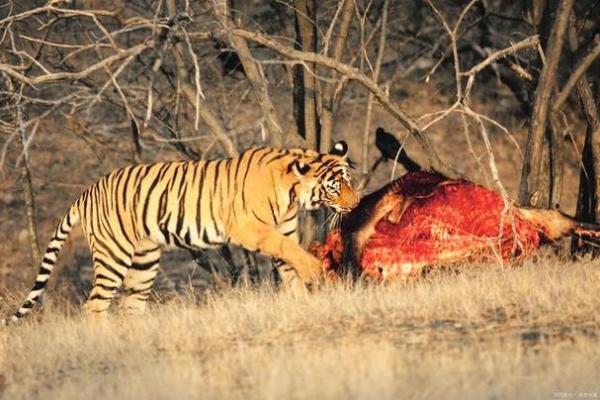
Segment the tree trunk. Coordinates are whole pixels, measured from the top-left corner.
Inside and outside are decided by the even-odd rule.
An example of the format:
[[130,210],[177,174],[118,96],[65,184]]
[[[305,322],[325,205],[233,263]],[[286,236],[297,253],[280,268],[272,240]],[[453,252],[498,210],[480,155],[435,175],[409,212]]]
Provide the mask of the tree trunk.
[[[294,76],[294,107],[298,131],[304,138],[308,149],[319,151],[319,139],[318,135],[319,127],[316,109],[316,92],[315,63],[306,63],[295,67]],[[295,8],[296,46],[305,52],[317,53],[316,10],[316,0],[296,0],[294,4]],[[312,213],[305,212],[302,217],[300,237],[305,247],[314,239],[324,235],[324,230],[320,229],[318,234],[316,228],[323,225],[317,222],[324,219],[322,213]],[[302,77],[300,81],[300,72]]]
[[[318,150],[318,124],[316,110],[316,90],[315,67],[315,63],[305,63],[304,66],[300,65],[295,67],[302,69],[302,89],[293,91],[298,94],[302,93],[302,98],[295,98],[295,101],[302,102],[302,120],[297,120],[298,130],[306,140],[307,147],[314,150]],[[316,11],[316,4],[315,0],[296,0],[294,4],[296,12],[295,14],[296,32],[297,37],[296,41],[302,51],[317,53]]]
[[550,183],[549,204],[550,208],[553,209],[559,210],[562,197],[564,166],[564,161],[563,144],[566,133],[562,123],[557,112],[553,110],[550,113],[549,140],[550,141],[549,150],[550,175],[549,179]]
[[534,207],[549,208],[550,194],[550,177],[548,161],[544,156],[544,146],[547,142],[545,138],[549,121],[550,102],[556,83],[556,72],[559,62],[569,17],[575,0],[561,0],[548,37],[546,56],[546,63],[541,73],[535,93],[534,105],[531,118],[521,179],[519,195],[520,204]]
[[[585,73],[576,85],[578,95],[587,124],[584,147],[582,153],[582,168],[580,174],[580,182],[577,205],[576,218],[581,221],[588,222],[600,222],[600,120],[598,106],[600,94],[597,86],[595,97]],[[595,257],[600,253],[599,240],[588,239],[586,243],[582,243],[575,237],[572,243],[572,251],[582,253],[593,253]],[[575,19],[572,17],[569,29],[569,43],[570,49],[573,54],[577,52],[579,45],[575,27]]]
[[26,208],[29,238],[30,240],[32,264],[34,272],[37,273],[41,260],[41,254],[39,246],[37,231],[37,225],[35,215],[35,201],[29,164],[29,159],[25,145],[25,134],[21,126],[20,111],[17,111],[17,126],[18,132],[17,137],[22,150],[21,169],[22,192],[24,201]]

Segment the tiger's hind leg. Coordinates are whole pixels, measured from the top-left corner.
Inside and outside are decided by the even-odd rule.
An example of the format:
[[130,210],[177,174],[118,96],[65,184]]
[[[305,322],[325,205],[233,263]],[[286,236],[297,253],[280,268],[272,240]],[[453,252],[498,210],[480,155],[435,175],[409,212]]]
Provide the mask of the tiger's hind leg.
[[119,259],[114,256],[109,256],[97,251],[93,251],[93,283],[89,298],[85,303],[84,308],[87,314],[94,317],[101,316],[107,311],[117,289],[120,288],[131,263],[131,258],[123,259]]
[[147,300],[151,291],[152,286],[159,269],[159,264],[161,252],[160,247],[152,242],[147,242],[142,245],[137,246],[133,258],[133,262],[126,275],[124,281],[124,287],[126,291],[126,296],[123,302],[123,307],[127,313],[136,314],[141,314],[145,312]]

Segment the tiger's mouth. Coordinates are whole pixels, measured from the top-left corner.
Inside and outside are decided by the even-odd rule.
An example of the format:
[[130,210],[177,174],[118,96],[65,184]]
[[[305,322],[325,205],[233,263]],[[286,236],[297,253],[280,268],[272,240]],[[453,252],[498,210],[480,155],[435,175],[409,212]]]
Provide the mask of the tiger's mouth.
[[352,210],[352,208],[345,206],[337,205],[332,206],[333,210],[340,214],[347,214],[351,212]]

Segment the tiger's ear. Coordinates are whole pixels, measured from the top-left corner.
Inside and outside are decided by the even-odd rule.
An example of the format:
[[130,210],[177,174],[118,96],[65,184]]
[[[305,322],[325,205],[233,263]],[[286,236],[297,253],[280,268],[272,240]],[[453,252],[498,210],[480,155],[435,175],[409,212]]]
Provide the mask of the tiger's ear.
[[348,146],[346,142],[342,140],[335,143],[332,147],[329,153],[329,154],[337,156],[344,158],[346,158],[346,157],[348,153]]
[[300,177],[305,175],[310,171],[311,167],[308,165],[298,160],[296,160],[292,163],[291,168],[292,170],[296,176]]

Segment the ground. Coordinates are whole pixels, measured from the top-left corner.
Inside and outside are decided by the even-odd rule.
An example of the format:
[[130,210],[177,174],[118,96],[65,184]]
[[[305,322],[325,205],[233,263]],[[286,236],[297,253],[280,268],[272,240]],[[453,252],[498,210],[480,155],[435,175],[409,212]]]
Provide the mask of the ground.
[[[391,284],[385,286],[363,283],[353,286],[342,282],[321,288],[305,298],[295,298],[265,286],[258,289],[238,288],[196,297],[181,295],[163,304],[153,304],[147,316],[133,318],[114,313],[104,321],[88,320],[80,314],[80,309],[55,298],[48,301],[46,309],[22,325],[0,329],[0,398],[11,399],[141,398],[168,399],[172,398],[271,399],[354,398],[358,399],[433,398],[546,399],[583,396],[600,397],[600,348],[597,344],[600,327],[599,270],[595,262],[569,263],[547,254],[536,262],[513,267],[471,266],[459,274],[442,273],[410,285]],[[20,299],[16,297],[0,306],[2,315],[13,309]]]

